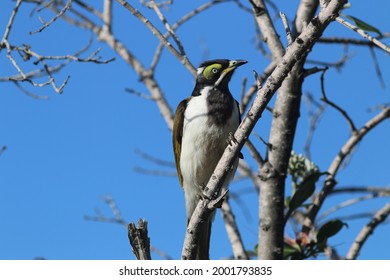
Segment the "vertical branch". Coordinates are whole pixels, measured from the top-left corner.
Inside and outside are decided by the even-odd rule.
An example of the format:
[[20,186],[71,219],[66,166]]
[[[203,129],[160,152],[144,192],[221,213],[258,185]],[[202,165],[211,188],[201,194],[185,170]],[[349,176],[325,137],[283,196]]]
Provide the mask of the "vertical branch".
[[103,15],[103,31],[106,32],[110,32],[111,34],[112,28],[112,0],[104,0]]
[[266,6],[263,0],[250,0],[252,6],[256,21],[263,35],[263,39],[267,44],[273,56],[273,61],[278,62],[284,54],[285,51],[277,33],[272,20],[269,14]]
[[131,222],[128,226],[128,237],[133,250],[134,255],[135,255],[138,260],[151,260],[150,249],[150,240],[148,234],[147,221],[140,219],[138,222],[138,227],[137,227],[132,223]]
[[6,27],[5,30],[3,37],[0,43],[0,50],[4,47],[3,45],[8,39],[8,37],[10,33],[15,17],[21,4],[22,0],[18,0],[16,3]]
[[[282,259],[283,245],[284,225],[283,221],[284,209],[284,176],[279,176],[284,172],[278,172],[279,164],[281,159],[274,156],[272,149],[268,148],[268,160],[259,169],[259,177],[263,180],[259,197],[259,220],[260,218],[259,228],[258,259]],[[251,2],[256,21],[272,54],[273,62],[279,62],[282,58],[285,52],[284,48],[276,31],[265,4],[263,0],[251,0]],[[269,144],[277,146],[278,150],[282,152],[276,140],[270,138]],[[271,131],[271,136],[276,134],[272,134],[275,129],[275,125],[273,120]],[[279,134],[277,141],[282,140]],[[277,182],[275,178],[281,178]],[[278,101],[274,104],[278,105]]]
[[314,16],[319,4],[317,0],[301,0],[297,10],[292,32],[294,37],[301,33],[307,25],[309,22]]

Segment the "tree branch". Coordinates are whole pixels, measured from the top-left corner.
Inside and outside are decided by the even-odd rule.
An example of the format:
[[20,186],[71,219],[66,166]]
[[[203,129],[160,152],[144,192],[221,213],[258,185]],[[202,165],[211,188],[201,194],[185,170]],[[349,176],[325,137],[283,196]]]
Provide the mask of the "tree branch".
[[344,161],[346,157],[350,154],[355,146],[362,141],[363,137],[374,128],[388,118],[390,118],[390,107],[386,107],[378,114],[367,122],[363,127],[358,130],[348,139],[332,162],[328,169],[328,174],[329,174],[326,178],[324,185],[321,191],[316,195],[314,199],[311,207],[310,207],[302,229],[303,232],[308,233],[311,227],[314,223],[314,221],[318,213],[326,198],[336,185],[335,178],[340,167]]
[[59,12],[49,21],[44,23],[42,27],[35,31],[31,31],[30,34],[31,35],[41,32],[48,27],[53,23],[59,18],[64,15],[67,10],[70,9],[72,2],[72,0],[68,0],[67,4],[65,5],[63,9]]
[[145,17],[136,9],[126,1],[124,0],[117,0],[118,4],[119,3],[125,8],[133,15],[142,22],[145,26],[149,28],[153,34],[160,42],[164,44],[164,46],[181,62],[194,76],[196,73],[196,69],[191,63],[188,59],[187,56],[182,54],[172,46],[172,45],[158,29]]
[[263,35],[263,39],[267,44],[273,56],[273,61],[278,63],[285,52],[284,48],[280,40],[275,28],[272,20],[265,5],[263,0],[249,0],[252,6],[256,21]]
[[380,223],[384,222],[390,213],[390,203],[387,203],[384,207],[377,212],[368,224],[365,225],[358,235],[354,241],[347,254],[346,259],[351,260],[353,260],[357,258],[364,244],[370,235],[372,235],[375,229]]
[[342,115],[346,120],[350,127],[352,133],[355,133],[357,129],[356,128],[353,121],[349,116],[347,112],[344,109],[328,99],[326,95],[324,81],[324,75],[328,68],[325,68],[322,72],[320,79],[321,81],[321,88],[322,96],[321,100],[335,109],[342,114]]
[[111,32],[112,30],[112,0],[104,0],[103,15],[102,14],[103,24],[103,31],[106,32]]
[[129,223],[128,228],[128,237],[134,254],[138,260],[151,260],[150,249],[150,239],[148,235],[147,221],[142,219],[141,218],[138,222],[138,227],[135,226],[134,223]]
[[363,30],[357,27],[343,19],[341,17],[337,17],[336,20],[338,22],[350,29],[354,31],[377,46],[389,54],[390,54],[390,47],[386,45],[374,37],[373,37],[367,33]]
[[235,217],[232,211],[229,201],[229,199],[226,199],[223,203],[221,208],[221,212],[224,222],[225,226],[233,252],[234,258],[238,260],[248,260],[249,258],[242,241],[240,233],[238,227],[236,223]]

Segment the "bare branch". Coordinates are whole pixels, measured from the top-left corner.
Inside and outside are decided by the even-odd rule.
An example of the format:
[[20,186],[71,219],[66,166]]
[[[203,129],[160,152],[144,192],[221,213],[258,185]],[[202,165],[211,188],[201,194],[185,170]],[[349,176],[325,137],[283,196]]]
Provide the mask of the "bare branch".
[[247,143],[245,143],[250,153],[253,158],[257,163],[259,167],[260,168],[265,162],[265,161],[260,154],[256,148],[253,144],[248,138],[246,142]]
[[21,4],[22,0],[18,0],[16,3],[14,8],[12,12],[4,33],[0,46],[0,50],[5,47],[4,46],[5,42],[7,41],[16,15]]
[[295,18],[294,20],[292,32],[294,37],[298,36],[306,27],[307,25],[314,16],[317,10],[318,6],[318,0],[300,0],[299,5],[297,9]]
[[375,70],[381,86],[383,88],[385,88],[385,83],[379,66],[379,62],[378,62],[374,48],[371,45],[369,48],[371,55],[371,56],[373,60]]
[[138,222],[138,227],[135,226],[134,223],[129,223],[128,228],[128,237],[134,254],[138,260],[151,260],[150,249],[150,239],[148,235],[147,221],[142,219],[141,218]]
[[157,82],[154,78],[150,70],[147,70],[142,64],[125,46],[110,33],[104,32],[100,32],[100,29],[94,27],[90,27],[99,35],[99,39],[105,42],[120,56],[121,56],[124,61],[130,65],[141,79],[150,92],[153,99],[156,103],[159,109],[161,114],[166,122],[169,129],[172,130],[173,126],[173,118],[172,111],[160,87]]
[[112,0],[104,0],[103,15],[103,31],[106,32],[111,32],[112,28]]
[[[261,192],[260,191],[261,180],[258,175],[258,174],[253,171],[252,170],[248,164],[243,160],[239,160],[238,170],[242,175],[247,177],[251,179],[257,193]],[[233,199],[234,196],[231,192],[230,195]]]
[[67,4],[64,7],[59,13],[54,16],[51,20],[47,22],[40,28],[38,30],[29,32],[30,36],[31,35],[41,32],[48,27],[53,23],[59,18],[64,15],[67,10],[70,9],[72,2],[72,0],[68,0]]
[[324,76],[327,69],[326,67],[322,72],[320,80],[321,80],[321,88],[322,96],[321,100],[335,109],[341,113],[347,121],[349,125],[352,132],[352,133],[356,133],[357,130],[355,125],[354,124],[354,123],[345,110],[333,102],[329,100],[326,96],[325,89],[324,80]]
[[260,84],[258,83],[263,84],[264,82],[274,70],[276,66],[276,62],[271,62],[263,71],[263,73],[259,76],[258,77],[257,81],[249,88],[243,98],[241,98],[240,108],[240,112],[243,113],[245,112],[253,97],[257,91],[258,87],[257,85]]
[[102,214],[99,210],[100,209],[95,209],[96,216],[90,216],[88,215],[84,216],[84,219],[91,221],[99,222],[103,222],[116,223],[123,226],[127,226],[127,224],[123,218],[117,205],[115,201],[112,197],[111,195],[107,194],[102,200],[109,207],[112,212],[114,216],[115,217],[108,217]]
[[355,146],[362,141],[363,138],[373,129],[381,123],[390,117],[390,107],[386,107],[379,113],[367,122],[363,127],[358,130],[348,139],[332,162],[328,169],[328,174],[329,174],[326,178],[324,185],[321,191],[314,198],[312,206],[310,207],[302,229],[303,232],[309,232],[315,218],[329,193],[332,191],[336,183],[335,178],[337,174],[340,167],[346,158],[352,151]]
[[[72,0],[81,7],[85,9],[86,11],[90,12],[99,18],[103,20],[104,16],[102,13],[93,7],[87,4],[83,1],[79,0]],[[103,9],[103,12],[107,10],[105,9]]]
[[195,68],[191,63],[186,56],[178,52],[172,45],[156,27],[145,17],[136,9],[126,1],[124,0],[116,0],[133,15],[149,28],[151,31],[157,38],[185,67],[194,75],[196,74],[196,70]]
[[256,21],[264,37],[264,40],[267,44],[273,56],[273,61],[278,62],[284,54],[285,51],[282,44],[276,31],[265,4],[263,0],[249,0],[252,6]]
[[332,190],[331,194],[330,195],[334,194],[343,193],[359,193],[364,192],[362,193],[367,193],[367,192],[376,194],[379,196],[390,196],[390,187],[384,187],[366,186],[346,186],[342,187],[338,187]]
[[0,149],[0,157],[4,152],[5,150],[6,152],[7,147],[6,146],[2,146]]
[[387,203],[383,208],[378,211],[367,225],[365,225],[356,238],[350,248],[347,254],[346,259],[352,260],[357,258],[364,244],[370,235],[372,235],[376,227],[385,221],[390,213],[390,203]]
[[[195,16],[219,3],[232,1],[230,0],[213,0],[198,7],[191,11],[185,15],[175,23],[171,26],[172,30],[175,30],[183,24]],[[150,68],[151,71],[154,71],[160,59],[164,45],[163,43],[160,43],[157,48],[154,55]],[[171,34],[168,31],[164,36],[167,40]]]
[[178,47],[179,51],[181,56],[186,56],[186,53],[184,48],[180,40],[176,34],[174,30],[170,25],[161,11],[159,7],[154,0],[150,0],[151,6],[154,10],[161,21],[164,25],[166,29],[172,37]]
[[233,213],[228,199],[226,199],[223,203],[221,208],[221,212],[224,222],[226,230],[233,250],[233,254],[236,260],[248,260],[249,258],[246,251],[242,241],[240,233],[238,227],[236,223],[235,217]]
[[136,151],[135,149],[135,153],[142,158],[148,161],[158,165],[160,166],[175,167],[175,163],[174,162],[161,159],[149,154],[137,149]]
[[328,62],[320,61],[309,59],[306,60],[306,63],[312,64],[325,67],[332,68],[336,68],[334,69],[339,70],[354,56],[353,52],[351,55],[348,51],[348,45],[345,45],[342,57],[337,61],[333,62]]
[[373,43],[377,46],[382,49],[386,52],[390,54],[390,47],[386,45],[374,37],[373,37],[367,33],[363,30],[359,28],[348,22],[340,17],[337,17],[336,20],[338,22],[350,29],[354,31],[366,39]]
[[290,46],[294,40],[292,36],[290,28],[286,15],[282,12],[280,12],[280,16],[282,20],[285,30],[287,38],[288,46]]
[[[347,44],[359,46],[372,46],[379,47],[372,42],[372,41],[357,39],[352,38],[336,37],[323,37],[318,40],[319,43],[330,44]],[[385,33],[381,36],[373,37],[378,40],[390,37],[390,33]]]
[[351,206],[360,202],[368,200],[374,198],[378,197],[378,194],[374,193],[373,194],[363,195],[365,196],[360,196],[355,198],[349,199],[332,207],[326,211],[321,214],[317,219],[317,221],[321,221],[320,220],[341,209],[344,208]]
[[49,98],[50,97],[46,95],[42,96],[37,95],[29,91],[22,87],[18,81],[14,81],[14,83],[18,89],[30,97],[31,97],[35,99],[41,99],[48,100]]

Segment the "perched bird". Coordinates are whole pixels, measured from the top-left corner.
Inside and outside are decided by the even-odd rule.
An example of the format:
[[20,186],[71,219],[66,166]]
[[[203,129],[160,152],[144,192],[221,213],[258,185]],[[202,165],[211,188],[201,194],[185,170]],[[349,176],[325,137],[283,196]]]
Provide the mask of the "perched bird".
[[[230,135],[235,132],[240,122],[240,114],[238,104],[230,92],[228,85],[235,69],[248,62],[243,60],[234,60],[218,59],[203,62],[197,70],[196,84],[191,96],[180,102],[175,112],[173,132],[173,146],[177,171],[180,183],[184,190],[187,219],[188,224],[199,200],[202,196],[202,191],[207,184],[228,143]],[[196,259],[208,259],[212,217],[209,221],[205,221],[206,224],[200,238]],[[233,177],[237,167],[238,159],[233,166],[223,185],[225,188]]]

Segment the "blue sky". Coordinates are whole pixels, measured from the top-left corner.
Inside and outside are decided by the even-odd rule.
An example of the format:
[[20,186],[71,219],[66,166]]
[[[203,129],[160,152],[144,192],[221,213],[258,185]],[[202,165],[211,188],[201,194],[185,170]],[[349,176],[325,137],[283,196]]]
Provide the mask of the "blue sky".
[[[171,176],[149,176],[136,171],[136,167],[173,173],[175,167],[159,166],[141,157],[136,151],[140,150],[157,158],[173,162],[170,133],[154,102],[126,93],[125,87],[148,93],[132,70],[105,45],[94,40],[89,53],[100,47],[103,59],[117,58],[114,62],[104,65],[72,63],[55,77],[59,83],[69,74],[70,80],[61,96],[49,88],[25,87],[39,96],[49,96],[49,100],[36,100],[22,93],[12,84],[0,83],[0,146],[8,146],[0,158],[0,259],[32,259],[38,257],[53,259],[133,259],[125,228],[116,224],[86,221],[84,215],[94,216],[96,208],[109,217],[113,215],[102,199],[108,194],[112,195],[125,220],[135,222],[140,218],[148,219],[151,244],[175,258],[180,257],[185,225],[184,198],[177,179]],[[179,29],[178,33],[193,64],[197,65],[205,58],[247,59],[249,63],[238,70],[231,83],[231,90],[238,100],[242,80],[245,76],[251,84],[253,68],[260,73],[268,63],[254,47],[254,26],[252,17],[231,3],[220,4],[190,21]],[[353,55],[348,64],[339,71],[331,68],[326,75],[326,89],[329,98],[347,109],[359,128],[379,111],[368,112],[368,109],[389,101],[389,56],[376,49],[376,53],[387,88],[382,88],[376,76],[369,49],[351,46],[348,52]],[[386,142],[389,136],[390,122],[386,121],[374,130],[357,148],[347,165],[337,177],[340,186],[388,186],[390,149]],[[90,38],[89,32],[71,27],[60,20],[41,33],[29,36],[29,32],[41,27],[37,15],[29,16],[32,6],[23,3],[9,39],[12,44],[28,43],[38,53],[49,55],[62,55],[75,52],[84,47]],[[321,170],[325,170],[349,135],[347,123],[337,112],[328,107],[322,118],[312,146],[312,157]],[[116,4],[115,9],[114,33],[125,43],[148,66],[158,42],[147,29]],[[155,75],[172,108],[191,93],[195,79],[165,50]],[[246,247],[251,250],[257,244],[257,199],[248,180],[232,184],[231,193],[252,189],[252,193],[241,195],[240,202],[232,202]],[[367,8],[363,1],[356,1],[346,12],[370,23],[385,32],[389,25],[388,19],[389,1],[381,0]],[[388,259],[390,254],[377,248],[388,243],[389,225],[382,225],[369,240],[360,255],[364,259]],[[220,215],[217,214],[213,228],[211,251],[211,258],[220,258],[231,255],[231,251]],[[330,242],[343,255],[367,219],[348,221],[349,226]],[[318,45],[314,48],[310,58],[328,61],[338,61],[343,53],[343,46]],[[331,217],[378,210],[389,200],[381,197],[341,211]],[[307,107],[303,104],[294,147],[297,152],[302,152],[308,129]],[[191,8],[187,1],[175,1],[171,9],[165,12],[169,21],[173,22],[205,1],[197,1]],[[304,93],[310,92],[319,100],[320,94],[319,75],[308,77],[304,85]],[[336,36],[361,37],[334,22],[324,36]],[[0,30],[4,30],[15,3],[7,0],[0,12]],[[254,130],[267,140],[271,117],[266,112]],[[0,55],[0,77],[16,73],[3,51]],[[291,20],[298,1],[275,1]],[[160,28],[162,27],[153,11],[138,7]],[[330,199],[324,206],[324,210],[350,197],[345,196]],[[277,24],[280,36],[285,39],[280,19]],[[42,12],[38,14],[48,21],[50,13]],[[23,64],[24,70],[33,69],[34,64]],[[253,137],[254,142],[261,147],[261,143]],[[245,148],[243,154],[251,161]],[[161,258],[154,254],[153,259]]]

